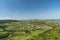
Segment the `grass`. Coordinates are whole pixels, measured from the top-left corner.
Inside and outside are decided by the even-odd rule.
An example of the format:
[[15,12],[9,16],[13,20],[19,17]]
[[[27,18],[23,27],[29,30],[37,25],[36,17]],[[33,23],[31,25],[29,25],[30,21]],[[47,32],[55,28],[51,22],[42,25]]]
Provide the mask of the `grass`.
[[7,32],[0,32],[0,35],[7,34]]

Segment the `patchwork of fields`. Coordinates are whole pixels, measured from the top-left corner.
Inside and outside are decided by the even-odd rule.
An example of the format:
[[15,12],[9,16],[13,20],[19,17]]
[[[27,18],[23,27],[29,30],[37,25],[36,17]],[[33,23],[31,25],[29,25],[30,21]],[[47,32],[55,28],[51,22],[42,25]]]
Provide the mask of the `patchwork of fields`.
[[0,20],[0,40],[60,40],[60,22],[49,20],[32,20],[34,21],[30,20],[20,21],[12,20],[14,21],[10,20]]

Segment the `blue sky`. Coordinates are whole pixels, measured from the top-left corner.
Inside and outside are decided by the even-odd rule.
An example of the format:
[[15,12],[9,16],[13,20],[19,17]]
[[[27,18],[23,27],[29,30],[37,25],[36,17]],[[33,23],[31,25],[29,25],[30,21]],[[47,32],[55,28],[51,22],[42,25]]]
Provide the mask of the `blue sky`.
[[0,19],[18,19],[16,20],[20,19],[18,20],[23,19],[60,19],[60,0],[0,0]]

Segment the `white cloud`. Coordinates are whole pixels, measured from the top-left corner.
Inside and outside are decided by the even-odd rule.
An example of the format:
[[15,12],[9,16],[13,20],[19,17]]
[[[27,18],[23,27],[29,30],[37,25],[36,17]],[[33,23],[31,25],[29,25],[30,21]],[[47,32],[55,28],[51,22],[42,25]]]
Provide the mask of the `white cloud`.
[[4,19],[12,19],[9,17],[4,17]]
[[0,19],[3,19],[1,16]]
[[10,17],[0,17],[0,20],[12,19],[12,20],[16,18]]

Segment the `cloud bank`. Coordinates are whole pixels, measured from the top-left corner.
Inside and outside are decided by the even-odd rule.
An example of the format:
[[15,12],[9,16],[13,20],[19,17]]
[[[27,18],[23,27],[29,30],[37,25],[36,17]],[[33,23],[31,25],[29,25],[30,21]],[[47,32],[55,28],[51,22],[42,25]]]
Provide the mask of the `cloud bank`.
[[13,17],[0,17],[0,20],[15,20],[15,18]]

